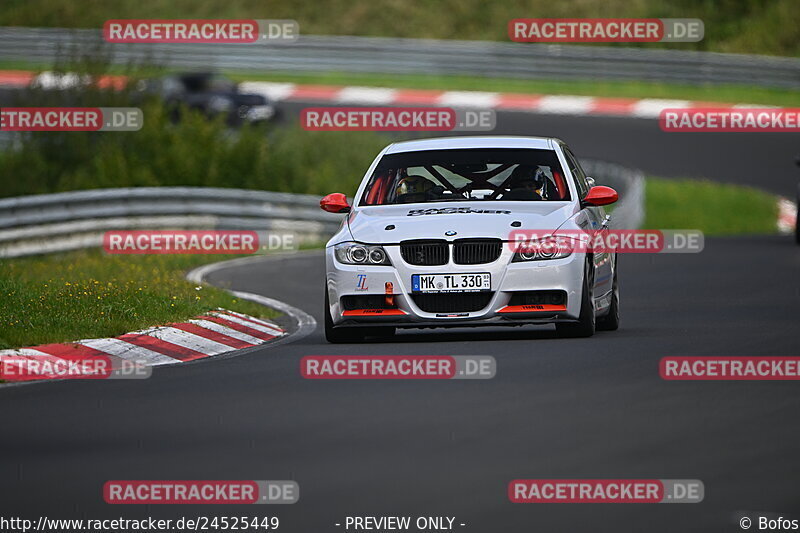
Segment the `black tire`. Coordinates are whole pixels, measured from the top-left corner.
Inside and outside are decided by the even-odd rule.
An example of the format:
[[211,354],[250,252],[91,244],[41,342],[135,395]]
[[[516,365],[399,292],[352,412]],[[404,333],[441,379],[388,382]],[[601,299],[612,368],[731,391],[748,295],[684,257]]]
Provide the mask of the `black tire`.
[[325,289],[325,304],[324,308],[325,328],[325,337],[328,342],[336,344],[345,343],[356,343],[364,340],[363,328],[352,327],[342,328],[334,328],[333,322],[330,313],[329,297],[327,287]]
[[556,323],[556,330],[559,336],[572,338],[583,337],[590,337],[595,333],[596,321],[593,295],[594,275],[594,270],[590,259],[586,264],[584,274],[581,303],[581,308],[578,322],[560,323]]
[[614,266],[614,273],[612,285],[612,297],[610,307],[607,315],[598,318],[596,322],[596,329],[603,331],[616,331],[619,327],[619,298],[618,275],[618,259],[615,257]]

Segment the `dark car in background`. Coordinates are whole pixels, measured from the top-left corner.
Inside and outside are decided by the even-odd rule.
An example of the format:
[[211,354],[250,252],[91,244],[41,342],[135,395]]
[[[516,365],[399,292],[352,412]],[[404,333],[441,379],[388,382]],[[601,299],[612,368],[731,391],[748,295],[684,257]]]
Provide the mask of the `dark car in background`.
[[159,97],[171,111],[174,120],[179,120],[182,107],[199,111],[209,118],[224,116],[228,125],[235,127],[247,123],[267,122],[276,116],[275,106],[263,95],[240,92],[238,83],[220,74],[209,72],[183,72],[140,81],[136,88],[138,92]]

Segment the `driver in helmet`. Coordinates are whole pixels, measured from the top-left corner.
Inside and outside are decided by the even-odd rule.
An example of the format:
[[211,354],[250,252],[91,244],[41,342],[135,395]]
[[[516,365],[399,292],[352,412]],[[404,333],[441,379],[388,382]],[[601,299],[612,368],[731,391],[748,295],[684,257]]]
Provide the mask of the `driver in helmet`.
[[414,175],[403,177],[399,182],[395,189],[395,196],[398,203],[408,203],[423,202],[427,200],[428,193],[435,187],[434,183],[430,180],[422,176]]
[[509,183],[510,187],[510,191],[503,195],[502,199],[507,200],[542,200],[547,179],[543,170],[537,166],[518,165],[512,172]]

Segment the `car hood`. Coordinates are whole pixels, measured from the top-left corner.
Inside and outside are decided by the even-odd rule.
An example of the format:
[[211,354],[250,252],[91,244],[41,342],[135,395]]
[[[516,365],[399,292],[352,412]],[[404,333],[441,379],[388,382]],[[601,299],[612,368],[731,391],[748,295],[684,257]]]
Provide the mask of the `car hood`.
[[[556,230],[575,213],[575,206],[570,202],[503,202],[479,201],[475,202],[454,202],[362,207],[353,211],[349,218],[349,229],[354,240],[367,243],[391,244],[410,239],[500,238],[508,241],[510,232],[516,230]],[[386,226],[395,226],[387,231]],[[512,227],[512,222],[520,222]]]

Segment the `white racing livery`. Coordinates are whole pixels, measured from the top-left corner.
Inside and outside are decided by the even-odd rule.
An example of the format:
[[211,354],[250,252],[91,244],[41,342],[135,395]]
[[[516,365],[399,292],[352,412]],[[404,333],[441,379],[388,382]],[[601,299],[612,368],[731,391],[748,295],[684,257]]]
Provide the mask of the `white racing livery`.
[[596,329],[617,330],[619,319],[619,298],[615,254],[556,247],[520,248],[515,236],[530,231],[538,232],[607,230],[609,218],[602,207],[617,200],[614,189],[594,185],[568,147],[556,138],[484,136],[418,140],[391,144],[380,153],[369,168],[350,205],[343,193],[328,194],[320,203],[325,211],[348,214],[340,229],[326,246],[325,331],[328,342],[356,342],[367,336],[390,336],[399,328],[487,326],[554,323],[559,334],[566,336],[591,336]]

